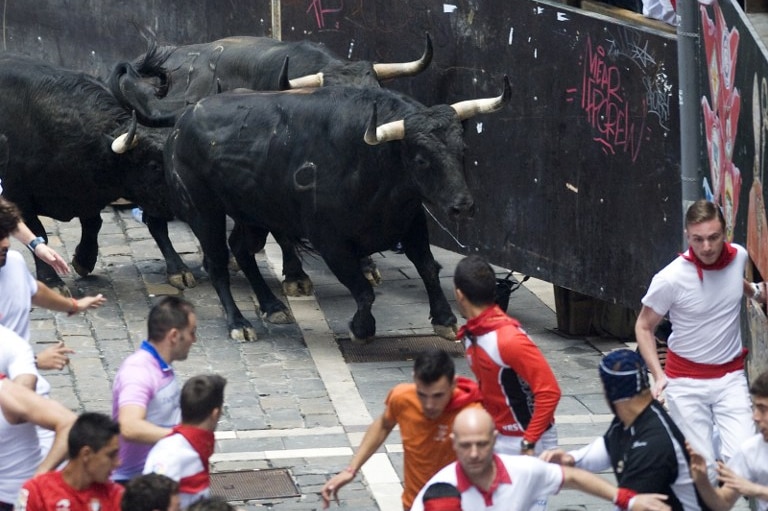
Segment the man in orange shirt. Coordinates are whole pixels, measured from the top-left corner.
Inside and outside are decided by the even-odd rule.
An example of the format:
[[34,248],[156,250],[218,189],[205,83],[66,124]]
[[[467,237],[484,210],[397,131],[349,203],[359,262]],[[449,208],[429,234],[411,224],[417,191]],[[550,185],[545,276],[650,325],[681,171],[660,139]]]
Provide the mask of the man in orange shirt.
[[367,430],[362,441],[349,466],[328,481],[320,492],[326,509],[332,500],[338,500],[337,494],[340,488],[352,481],[360,468],[381,446],[395,426],[399,424],[404,454],[404,487],[402,502],[405,510],[409,510],[414,498],[424,484],[440,469],[455,460],[455,454],[451,445],[450,434],[454,417],[467,406],[480,406],[481,395],[475,381],[456,375],[454,362],[445,350],[432,349],[419,354],[414,361],[413,383],[405,383],[395,386],[388,395],[384,412]]

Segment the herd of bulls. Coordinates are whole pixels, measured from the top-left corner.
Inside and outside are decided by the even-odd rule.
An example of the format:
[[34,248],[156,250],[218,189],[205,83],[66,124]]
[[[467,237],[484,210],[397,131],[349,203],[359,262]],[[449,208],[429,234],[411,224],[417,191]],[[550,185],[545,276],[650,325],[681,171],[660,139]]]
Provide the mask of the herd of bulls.
[[[80,276],[95,268],[102,208],[121,196],[143,207],[143,218],[165,259],[170,283],[180,288],[196,285],[191,272],[175,251],[168,237],[167,220],[177,217],[188,223],[202,246],[205,265],[225,311],[231,338],[255,340],[255,331],[237,307],[229,289],[229,249],[252,286],[267,322],[291,322],[291,313],[265,282],[253,257],[271,232],[283,251],[286,293],[309,293],[313,287],[301,264],[299,249],[311,246],[356,299],[357,310],[349,326],[354,339],[367,340],[375,335],[372,288],[360,261],[399,242],[425,283],[433,326],[439,335],[453,339],[457,321],[439,284],[439,265],[430,251],[423,201],[445,209],[451,215],[472,214],[474,203],[463,176],[462,119],[499,109],[512,94],[506,76],[501,96],[428,107],[403,94],[379,87],[380,80],[421,73],[432,60],[432,45],[428,37],[422,58],[398,65],[343,61],[317,43],[285,42],[256,37],[233,37],[205,44],[158,47],[152,40],[146,53],[133,61],[117,63],[106,81],[17,55],[0,55],[0,176],[6,198],[18,204],[31,231],[46,237],[38,214],[66,222],[78,216],[83,230],[71,264]],[[63,289],[63,282],[49,267],[36,261],[39,280]],[[234,228],[227,240],[226,217],[234,219]]]

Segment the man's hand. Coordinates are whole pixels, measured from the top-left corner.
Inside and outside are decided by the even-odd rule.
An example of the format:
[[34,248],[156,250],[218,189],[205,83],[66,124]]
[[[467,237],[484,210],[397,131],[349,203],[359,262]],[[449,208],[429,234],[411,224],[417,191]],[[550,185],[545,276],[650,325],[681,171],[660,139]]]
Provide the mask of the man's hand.
[[355,475],[352,471],[345,469],[325,483],[321,491],[321,495],[323,502],[323,507],[324,509],[328,508],[332,500],[338,504],[338,493],[339,489],[354,479]]
[[761,485],[752,482],[738,475],[721,461],[717,461],[717,465],[718,479],[722,482],[724,486],[733,490],[744,496],[751,497],[761,497],[763,488]]
[[694,450],[687,441],[685,445],[690,458],[689,465],[691,476],[695,482],[701,482],[708,481],[707,463],[705,458],[700,454]]
[[664,404],[665,400],[663,394],[668,382],[666,376],[662,374],[658,377],[654,378],[654,382],[651,390],[652,396],[662,404]]
[[65,346],[64,341],[59,341],[55,346],[51,346],[41,351],[36,357],[36,364],[39,370],[40,369],[48,370],[46,369],[61,370],[69,363],[69,354],[74,354],[75,351]]
[[638,494],[630,500],[630,506],[628,509],[631,511],[671,511],[671,507],[666,504],[667,495],[661,494]]
[[551,449],[543,451],[539,457],[539,458],[546,462],[551,463],[562,465],[571,466],[575,466],[575,461],[574,457],[561,449]]
[[81,312],[89,308],[97,308],[106,302],[106,298],[101,294],[94,296],[87,296],[77,300],[78,312]]
[[55,270],[57,274],[64,275],[69,274],[69,267],[66,261],[54,250],[45,243],[39,243],[35,248],[34,253],[39,259],[48,264]]

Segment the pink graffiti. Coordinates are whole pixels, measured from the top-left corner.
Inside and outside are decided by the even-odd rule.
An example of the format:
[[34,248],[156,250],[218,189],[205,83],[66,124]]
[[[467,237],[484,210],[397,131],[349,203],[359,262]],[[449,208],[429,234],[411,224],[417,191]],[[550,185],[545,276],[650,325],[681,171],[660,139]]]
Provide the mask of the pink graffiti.
[[623,95],[620,72],[618,67],[606,60],[606,50],[599,44],[595,50],[589,37],[586,43],[586,57],[584,61],[581,101],[581,106],[586,114],[588,122],[599,134],[593,139],[603,145],[604,151],[614,155],[619,150],[629,153],[633,162],[637,159],[645,130],[645,115],[639,125],[632,120],[630,105]]
[[323,0],[311,0],[306,13],[310,13],[310,11],[314,11],[315,20],[319,29],[325,28],[325,14],[340,12],[343,8],[343,0],[340,0],[340,6],[333,8],[323,7]]

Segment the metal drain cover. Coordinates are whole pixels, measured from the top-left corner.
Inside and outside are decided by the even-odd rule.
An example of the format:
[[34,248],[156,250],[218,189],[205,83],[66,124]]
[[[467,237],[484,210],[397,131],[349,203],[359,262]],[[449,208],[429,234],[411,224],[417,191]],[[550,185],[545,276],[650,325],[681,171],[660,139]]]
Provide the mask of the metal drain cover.
[[228,471],[210,474],[210,487],[212,495],[221,497],[229,501],[245,501],[249,500],[297,497],[300,493],[294,482],[288,469],[264,469],[260,470]]
[[453,358],[464,358],[464,351],[462,343],[452,342],[438,336],[414,335],[413,336],[377,337],[371,342],[367,344],[353,342],[347,337],[337,339],[337,343],[346,363],[375,362],[406,361],[412,360],[422,351],[429,348],[440,348],[446,350]]

